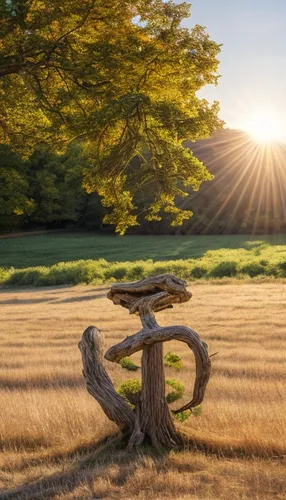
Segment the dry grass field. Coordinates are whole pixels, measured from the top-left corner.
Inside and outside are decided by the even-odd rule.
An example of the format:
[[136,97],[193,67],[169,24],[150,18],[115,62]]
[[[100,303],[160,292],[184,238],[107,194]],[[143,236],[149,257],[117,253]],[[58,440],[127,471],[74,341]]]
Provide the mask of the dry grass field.
[[[185,324],[197,330],[208,344],[210,354],[219,352],[213,359],[213,373],[208,388],[201,417],[190,417],[182,426],[190,438],[190,447],[183,452],[174,452],[158,457],[147,449],[140,453],[128,454],[122,447],[115,426],[108,421],[95,401],[86,391],[81,372],[81,358],[77,345],[83,331],[89,325],[97,325],[106,334],[106,347],[139,330],[139,319],[105,299],[106,287],[74,287],[2,291],[0,297],[1,309],[0,396],[1,400],[0,441],[0,499],[108,499],[192,500],[286,499],[286,285],[281,283],[268,284],[230,284],[226,285],[192,284],[193,297],[191,302],[157,314],[161,325]],[[194,363],[192,355],[183,343],[171,343],[165,348],[181,355],[185,368],[179,372],[167,367],[165,375],[184,380],[187,400],[192,390]],[[117,365],[106,363],[116,385],[126,378],[134,376]],[[134,360],[139,363],[139,356],[134,355]]]

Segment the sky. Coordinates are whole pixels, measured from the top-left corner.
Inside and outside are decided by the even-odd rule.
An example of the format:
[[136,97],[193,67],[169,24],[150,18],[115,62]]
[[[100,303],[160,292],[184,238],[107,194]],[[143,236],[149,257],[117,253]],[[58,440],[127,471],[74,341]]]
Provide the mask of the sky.
[[199,93],[210,101],[219,100],[221,109],[220,116],[230,128],[244,128],[252,115],[256,114],[268,116],[270,114],[278,120],[286,135],[286,0],[192,0],[192,17],[184,22],[184,26],[191,28],[195,23],[205,26],[212,39],[223,44],[220,59],[221,63],[219,69],[221,76],[218,87],[207,87]]

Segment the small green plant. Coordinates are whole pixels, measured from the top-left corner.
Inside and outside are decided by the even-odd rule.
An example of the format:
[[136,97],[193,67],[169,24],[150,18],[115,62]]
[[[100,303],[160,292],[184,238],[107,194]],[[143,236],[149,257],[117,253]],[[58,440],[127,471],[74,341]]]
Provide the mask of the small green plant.
[[118,394],[122,396],[127,402],[133,406],[136,398],[139,394],[141,390],[142,386],[140,379],[131,379],[124,381],[117,389]]
[[166,354],[164,358],[165,362],[164,360],[165,367],[166,366],[179,370],[183,368],[183,364],[179,355],[178,355],[174,353],[170,352]]
[[[140,393],[142,386],[140,379],[130,379],[125,381],[117,388],[117,392],[128,402],[132,404],[134,403],[134,397]],[[168,403],[171,403],[182,397],[185,389],[184,385],[176,379],[166,379],[166,384],[174,389],[174,390],[167,394],[166,399]]]
[[182,423],[186,420],[191,416],[197,417],[201,415],[202,413],[202,405],[198,405],[197,407],[193,408],[190,410],[186,410],[182,412],[178,413],[174,415],[177,420]]
[[189,418],[192,414],[193,413],[189,410],[186,410],[186,411],[181,412],[174,415],[177,420],[182,423]]
[[191,415],[196,417],[201,416],[203,407],[201,403],[200,405],[199,405],[194,408],[192,408],[191,413]]
[[184,393],[185,389],[184,385],[182,383],[175,379],[166,379],[166,384],[175,390],[167,394],[166,398],[167,402],[167,403],[171,403],[182,397]]
[[133,361],[129,358],[131,357],[125,357],[121,359],[120,363],[121,367],[129,371],[137,371],[139,367],[133,363]]

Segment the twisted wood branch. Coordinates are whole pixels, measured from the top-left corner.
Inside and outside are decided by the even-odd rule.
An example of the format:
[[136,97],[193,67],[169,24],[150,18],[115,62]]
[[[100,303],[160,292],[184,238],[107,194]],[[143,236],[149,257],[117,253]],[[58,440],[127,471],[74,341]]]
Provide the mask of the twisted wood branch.
[[162,343],[167,341],[174,340],[185,342],[194,353],[196,365],[196,374],[192,398],[190,402],[172,413],[178,413],[198,406],[203,400],[211,371],[211,363],[208,354],[207,346],[196,332],[190,328],[180,325],[176,326],[160,327],[153,313],[173,306],[174,303],[187,302],[191,297],[191,293],[186,290],[186,282],[169,274],[144,279],[135,283],[113,284],[107,296],[114,304],[123,306],[128,309],[130,314],[139,314],[143,329],[107,350],[105,355],[106,359],[113,362],[119,362],[123,357],[128,356],[140,350],[143,350],[142,363],[142,389],[140,398],[133,412],[126,402],[116,392],[111,381],[102,364],[102,334],[94,327],[90,327],[84,332],[82,340],[79,345],[82,355],[85,375],[87,382],[87,389],[101,405],[107,416],[121,426],[129,427],[131,433],[130,446],[136,446],[140,445],[145,436],[150,438],[152,443],[157,447],[164,446],[173,446],[179,444],[181,438],[176,432],[165,398],[165,384]]
[[116,391],[111,380],[102,364],[104,335],[96,327],[90,326],[84,332],[81,340],[78,345],[82,355],[83,367],[83,374],[86,380],[87,391],[96,399],[109,419],[113,421],[121,428],[127,426],[133,429],[135,422],[135,417],[133,411],[124,399]]
[[110,361],[119,362],[123,357],[131,355],[143,349],[144,345],[151,345],[160,342],[164,342],[173,340],[177,340],[186,343],[194,353],[196,364],[196,376],[195,380],[192,400],[181,408],[173,411],[175,414],[195,407],[202,403],[205,393],[206,388],[211,372],[211,363],[208,354],[207,345],[203,342],[195,331],[185,326],[172,326],[170,327],[160,327],[150,330],[143,330],[133,335],[128,337],[120,343],[110,348],[105,354],[105,358]]

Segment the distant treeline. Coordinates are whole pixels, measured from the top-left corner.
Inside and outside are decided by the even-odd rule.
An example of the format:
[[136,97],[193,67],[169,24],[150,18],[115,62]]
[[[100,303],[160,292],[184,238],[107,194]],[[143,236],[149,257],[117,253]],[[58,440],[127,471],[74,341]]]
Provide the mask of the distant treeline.
[[100,202],[100,198],[95,194],[87,194],[82,185],[84,169],[89,168],[89,164],[82,154],[79,145],[70,146],[65,154],[58,155],[43,147],[34,152],[28,160],[23,160],[6,145],[0,145],[0,231],[3,232],[30,229],[78,228],[83,227],[94,229],[100,229],[104,212]]
[[[141,221],[141,225],[131,232],[151,234],[265,234],[286,232],[286,147],[282,145],[269,146],[256,144],[248,135],[240,131],[225,130],[206,140],[193,143],[186,142],[185,146],[191,148],[196,156],[205,163],[214,176],[212,181],[203,183],[198,192],[190,191],[190,195],[180,201],[181,208],[192,210],[195,215],[179,227],[171,227],[166,213],[159,222]],[[47,228],[73,228],[102,229],[102,221],[105,211],[100,202],[100,198],[94,193],[88,195],[82,186],[84,170],[90,168],[89,162],[83,156],[79,145],[71,145],[65,154],[58,155],[45,148],[35,151],[28,160],[23,160],[6,145],[0,145],[0,232],[30,229]]]

